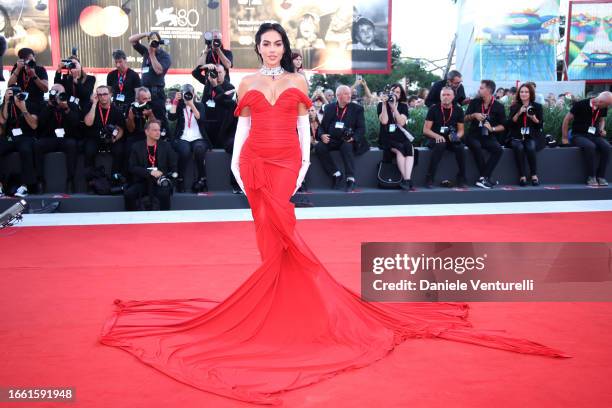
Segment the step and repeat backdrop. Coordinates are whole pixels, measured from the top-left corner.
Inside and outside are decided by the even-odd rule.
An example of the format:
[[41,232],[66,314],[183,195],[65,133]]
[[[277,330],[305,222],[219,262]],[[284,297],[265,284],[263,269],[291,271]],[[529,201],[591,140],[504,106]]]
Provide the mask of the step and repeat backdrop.
[[5,66],[13,66],[20,48],[31,48],[36,52],[38,64],[52,66],[70,55],[75,47],[84,67],[97,70],[112,69],[112,50],[124,49],[130,62],[141,62],[142,58],[130,45],[128,38],[135,33],[156,31],[170,43],[163,48],[172,55],[172,70],[184,72],[194,67],[205,45],[203,34],[208,31],[218,30],[223,33],[223,45],[234,53],[234,64],[236,69],[254,69],[260,64],[254,51],[254,34],[263,21],[278,21],[287,31],[294,51],[303,55],[305,68],[325,72],[351,73],[358,72],[384,73],[390,71],[391,0],[328,0],[324,2],[305,0],[28,0],[1,0],[0,5],[0,34],[8,40],[8,49],[3,61]]

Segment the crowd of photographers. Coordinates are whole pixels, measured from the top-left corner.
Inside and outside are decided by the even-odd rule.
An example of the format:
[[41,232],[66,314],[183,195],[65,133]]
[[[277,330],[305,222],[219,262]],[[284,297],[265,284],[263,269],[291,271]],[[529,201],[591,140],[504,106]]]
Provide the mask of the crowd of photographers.
[[[51,152],[64,152],[66,159],[67,193],[75,192],[74,179],[78,153],[83,152],[89,193],[124,193],[127,209],[169,209],[172,191],[208,192],[206,168],[207,153],[213,149],[223,149],[231,156],[236,123],[233,113],[236,105],[235,89],[229,80],[234,55],[222,45],[220,32],[205,33],[206,45],[191,75],[205,87],[199,100],[192,84],[186,84],[166,96],[165,76],[172,63],[170,55],[161,46],[166,42],[156,33],[135,34],[128,39],[142,58],[141,75],[128,66],[126,53],[119,49],[112,53],[115,69],[108,73],[105,85],[96,85],[96,77],[85,72],[74,48],[70,57],[60,62],[51,85],[44,67],[37,65],[34,51],[23,47],[11,72],[0,110],[0,158],[11,152],[19,152],[22,168],[12,188],[0,173],[0,195],[7,193],[23,198],[31,190],[42,193],[45,187],[44,156]],[[401,84],[393,84],[383,92],[372,92],[359,74],[353,87],[342,85],[335,90],[318,88],[313,95],[310,116],[312,148],[331,180],[332,188],[353,191],[356,185],[355,157],[369,150],[366,134],[364,105],[376,105],[380,124],[378,144],[385,151],[378,170],[379,186],[413,190],[412,173],[418,159],[413,136],[406,129],[413,108],[422,104],[428,108],[423,133],[432,152],[426,179],[428,188],[434,185],[437,168],[445,150],[452,152],[457,162],[458,172],[455,180],[444,180],[441,185],[467,187],[465,167],[465,145],[473,155],[479,172],[475,185],[489,190],[495,185],[492,174],[501,157],[503,145],[514,151],[521,186],[539,184],[536,153],[546,145],[543,129],[543,109],[533,83],[524,83],[517,89],[497,91],[494,81],[483,80],[476,98],[466,98],[460,72],[450,71],[448,76],[417,97],[408,97]],[[563,122],[563,142],[582,147],[587,167],[587,184],[604,186],[610,146],[605,138],[605,121],[612,94],[605,92],[596,97],[576,102]],[[103,168],[95,166],[100,153],[110,153],[112,160],[110,180]],[[194,183],[185,187],[188,164],[192,157],[195,165]],[[303,72],[301,54],[293,53],[296,72]],[[230,181],[235,194],[242,192],[230,170]],[[509,118],[505,112],[502,97],[511,102]],[[340,151],[342,166],[330,155],[333,150]]]

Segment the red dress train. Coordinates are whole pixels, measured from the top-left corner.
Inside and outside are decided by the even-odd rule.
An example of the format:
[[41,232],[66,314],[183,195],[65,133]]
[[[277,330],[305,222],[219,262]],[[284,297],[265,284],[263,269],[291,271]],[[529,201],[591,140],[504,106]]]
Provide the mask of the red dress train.
[[556,357],[567,356],[562,352],[528,340],[508,337],[495,333],[474,330],[467,320],[468,306],[462,303],[366,303],[355,293],[336,282],[296,232],[294,206],[290,201],[301,163],[301,152],[296,130],[298,104],[312,105],[308,97],[296,88],[289,88],[280,94],[276,103],[272,106],[260,91],[250,89],[240,100],[236,113],[248,105],[251,112],[251,129],[240,155],[240,170],[253,216],[262,263],[247,280],[222,302],[200,299],[131,301],[115,301],[117,307],[104,326],[100,340],[103,344],[119,347],[131,353],[143,362],[180,381],[200,389],[239,400],[264,404],[280,404],[279,393],[311,384],[333,376],[342,371],[366,366],[382,358],[400,343],[409,338],[436,337],[518,352]]

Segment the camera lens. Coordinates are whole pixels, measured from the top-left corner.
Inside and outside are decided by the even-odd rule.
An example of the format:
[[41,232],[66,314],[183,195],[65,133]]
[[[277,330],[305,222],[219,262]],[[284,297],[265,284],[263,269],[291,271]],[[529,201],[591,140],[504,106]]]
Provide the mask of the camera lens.
[[193,93],[191,92],[185,92],[183,96],[185,100],[187,100],[188,101],[193,99]]
[[218,78],[218,74],[216,70],[210,70],[208,74],[210,78],[214,79]]
[[26,65],[30,68],[34,68],[36,66],[36,62],[33,60],[29,60]]
[[535,114],[535,110],[534,108],[530,106],[529,108],[528,106],[527,113],[529,115],[533,115]]

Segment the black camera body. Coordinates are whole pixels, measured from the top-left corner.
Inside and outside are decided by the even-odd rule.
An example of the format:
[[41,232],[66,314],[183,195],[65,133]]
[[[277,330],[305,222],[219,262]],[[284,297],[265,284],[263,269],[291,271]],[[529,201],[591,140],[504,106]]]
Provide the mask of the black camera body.
[[165,39],[161,39],[159,40],[152,40],[150,43],[150,47],[157,49],[161,45],[169,45],[169,40]]
[[535,108],[532,106],[528,106],[528,107],[526,111],[527,115],[533,116],[534,114],[535,116]]
[[342,140],[347,141],[354,137],[354,130],[351,128],[345,128],[343,129]]
[[485,115],[484,121],[480,122],[481,135],[483,136],[487,136],[489,135],[489,131],[485,126],[486,123],[490,123],[490,119],[489,115]]
[[148,101],[140,105],[138,102],[133,102],[132,106],[135,114],[138,116],[142,116],[144,111],[146,110],[150,110],[152,108],[150,102]]
[[395,93],[392,92],[388,94],[388,102],[391,103],[395,103],[396,96]]
[[75,69],[76,67],[76,63],[70,59],[63,59],[65,60],[61,60],[61,62],[64,68],[67,69]]
[[18,86],[12,86],[7,88],[7,91],[10,90],[13,92],[13,96],[9,97],[9,102],[14,102],[15,98],[19,99],[17,100],[23,101],[27,100],[28,96],[28,92],[23,92],[21,88]]
[[177,179],[178,175],[176,172],[172,172],[174,173],[169,173],[163,175],[157,179],[157,185],[160,187],[166,188],[170,188],[174,185],[174,181]]
[[117,126],[111,124],[107,124],[107,125],[103,127],[100,130],[99,134],[100,140],[103,144],[104,145],[109,146],[111,145],[113,141],[113,137],[117,135],[118,131],[118,130]]
[[183,94],[183,96],[184,100],[189,101],[193,100],[194,96],[192,92],[188,91]]
[[51,105],[55,106],[59,105],[60,102],[67,102],[69,98],[67,93],[63,92],[59,92],[53,89],[49,91],[49,100],[51,103]]
[[36,67],[36,61],[32,59],[30,60],[29,60],[24,64],[28,67],[32,69]]

